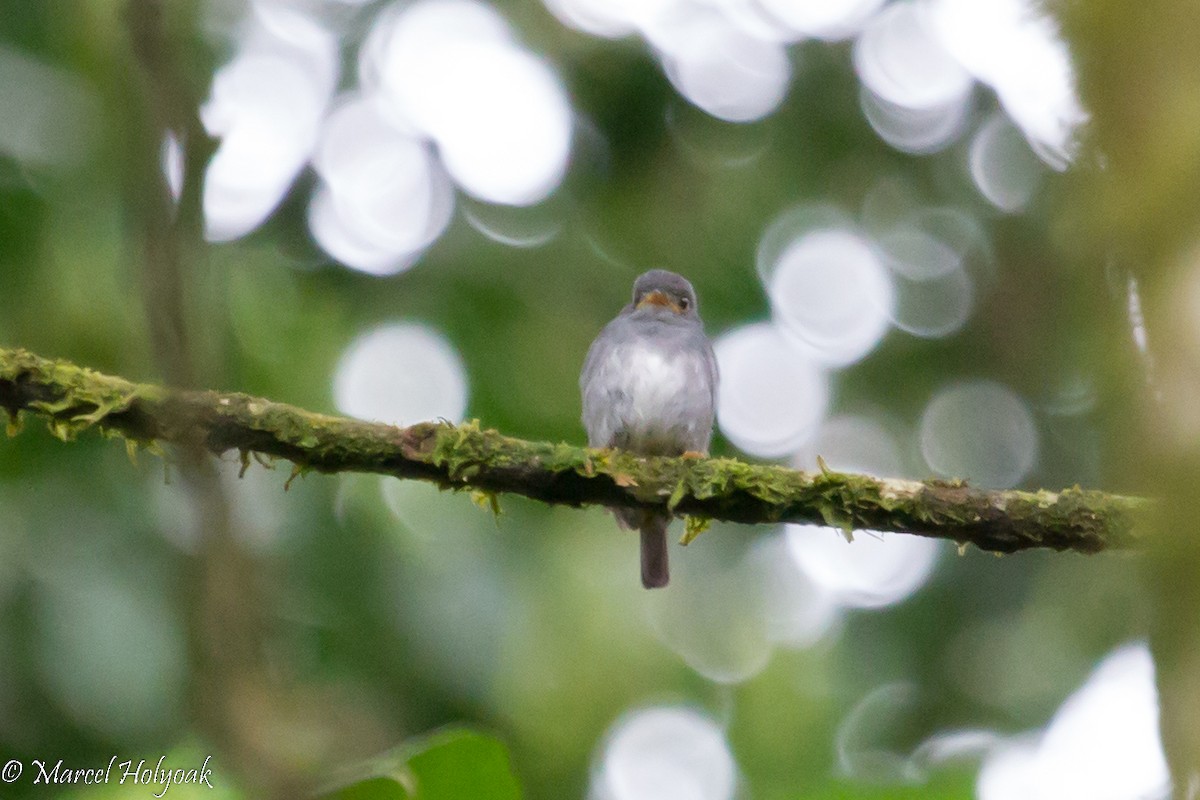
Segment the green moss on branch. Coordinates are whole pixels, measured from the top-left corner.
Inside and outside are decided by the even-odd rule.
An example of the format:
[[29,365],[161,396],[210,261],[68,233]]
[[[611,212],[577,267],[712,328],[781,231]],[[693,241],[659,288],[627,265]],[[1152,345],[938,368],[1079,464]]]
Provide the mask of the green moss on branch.
[[48,360],[23,350],[0,350],[0,404],[8,413],[14,431],[22,414],[43,417],[55,435],[67,441],[88,428],[144,446],[165,443],[198,443],[216,455],[235,449],[245,458],[252,453],[286,458],[305,471],[378,473],[489,493],[515,493],[554,505],[663,506],[676,514],[744,523],[809,522],[854,529],[905,532],[974,544],[987,551],[1008,552],[1037,547],[1088,552],[1127,547],[1136,542],[1135,519],[1148,501],[1075,488],[1057,492],[983,491],[956,481],[904,481],[828,471],[811,473],[729,459],[641,458],[625,452],[591,450],[562,443],[528,442],[483,429],[477,424],[422,423],[403,428],[324,415],[248,395],[211,392],[170,392],[156,385],[137,384],[61,361]]

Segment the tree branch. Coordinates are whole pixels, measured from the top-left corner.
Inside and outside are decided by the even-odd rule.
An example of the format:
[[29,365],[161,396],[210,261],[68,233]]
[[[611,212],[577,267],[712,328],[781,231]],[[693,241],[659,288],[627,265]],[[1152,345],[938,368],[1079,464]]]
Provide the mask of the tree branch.
[[[196,44],[188,8],[162,0],[126,0],[122,17],[130,46],[129,70],[122,84],[128,119],[125,178],[130,237],[139,257],[141,292],[157,366],[169,386],[186,390],[205,384],[205,351],[195,332],[220,328],[189,325],[189,299],[203,282],[206,264],[203,236],[202,192],[204,171],[216,145],[203,128],[198,115],[199,96],[183,65],[185,60],[198,57],[208,62],[208,54]],[[263,567],[239,538],[229,499],[201,440],[180,441],[174,454],[183,494],[204,531],[183,575],[182,610],[188,636],[190,716],[231,767],[231,772],[255,797],[292,798],[299,793],[295,771],[262,733],[293,707],[278,671],[264,661],[264,642],[269,632],[264,607]],[[173,196],[164,162],[164,149],[171,138],[181,148],[184,162],[178,204]],[[178,429],[190,423],[169,418],[176,404],[162,408],[159,427]],[[257,707],[253,721],[244,712],[250,696]]]
[[65,361],[50,361],[23,350],[0,349],[0,405],[10,413],[10,432],[17,430],[20,411],[45,418],[52,432],[66,441],[89,427],[126,438],[132,447],[165,442],[202,447],[217,455],[237,449],[245,466],[253,452],[288,459],[301,471],[375,473],[433,482],[443,487],[518,494],[550,504],[670,508],[676,514],[745,523],[803,522],[882,531],[904,532],[973,544],[986,551],[1009,552],[1040,547],[1089,553],[1133,546],[1138,537],[1134,521],[1150,501],[1075,487],[1058,492],[984,491],[957,481],[908,481],[826,471],[811,473],[729,459],[641,458],[628,453],[514,439],[477,424],[422,423],[404,428],[325,415],[247,395],[199,391],[177,391],[103,375]]

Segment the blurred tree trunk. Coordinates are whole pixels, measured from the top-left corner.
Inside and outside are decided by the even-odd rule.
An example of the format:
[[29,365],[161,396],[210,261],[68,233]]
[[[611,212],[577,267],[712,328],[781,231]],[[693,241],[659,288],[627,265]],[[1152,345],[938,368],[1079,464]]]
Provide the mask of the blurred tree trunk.
[[[215,362],[198,350],[195,324],[190,326],[200,274],[205,267],[202,206],[203,169],[215,148],[198,119],[200,87],[183,69],[202,49],[191,7],[170,7],[161,0],[128,0],[123,11],[131,58],[125,88],[130,120],[125,166],[126,217],[137,259],[142,300],[157,366],[170,386],[186,390],[216,376],[199,365]],[[189,643],[191,720],[245,787],[259,797],[280,798],[294,797],[305,783],[282,763],[272,735],[263,735],[277,719],[280,689],[268,676],[264,659],[265,621],[263,617],[262,568],[238,536],[229,500],[206,449],[198,439],[185,437],[173,442],[181,488],[200,523],[201,540],[180,597]],[[170,140],[184,153],[179,198],[173,197],[163,156]],[[164,425],[180,424],[178,411],[168,410]],[[212,74],[209,58],[195,59],[208,67],[203,73]]]
[[[1156,508],[1154,540],[1143,563],[1145,586],[1155,605],[1150,644],[1156,660],[1163,742],[1178,798],[1200,797],[1200,6],[1190,0],[1149,0],[1149,4],[1102,0],[1090,3],[1060,2],[1053,5],[1075,59],[1083,103],[1092,115],[1081,159],[1092,164],[1078,180],[1076,202],[1063,219],[1078,251],[1088,255],[1088,270],[1116,269],[1114,302],[1097,317],[1097,346],[1110,346],[1123,327],[1126,353],[1131,350],[1137,319],[1129,320],[1127,290],[1139,288],[1138,304],[1144,312],[1146,349],[1133,370],[1125,359],[1109,377],[1113,451],[1108,461],[1122,471],[1122,488],[1151,492],[1166,501]],[[1115,362],[1098,351],[1100,370]]]

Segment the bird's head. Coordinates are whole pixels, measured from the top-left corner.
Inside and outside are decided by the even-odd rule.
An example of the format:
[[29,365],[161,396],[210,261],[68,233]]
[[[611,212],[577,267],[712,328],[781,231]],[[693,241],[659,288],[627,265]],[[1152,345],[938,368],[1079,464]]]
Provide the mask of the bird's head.
[[669,311],[679,316],[692,317],[698,316],[697,302],[694,290],[690,282],[678,274],[663,269],[655,269],[645,273],[636,280],[633,289],[633,306],[635,310],[647,309]]

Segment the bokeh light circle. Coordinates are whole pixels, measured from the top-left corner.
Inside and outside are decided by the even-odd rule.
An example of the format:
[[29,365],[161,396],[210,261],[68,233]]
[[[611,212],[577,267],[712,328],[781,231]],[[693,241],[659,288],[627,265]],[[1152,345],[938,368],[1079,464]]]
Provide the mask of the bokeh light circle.
[[860,106],[866,119],[878,136],[892,147],[903,152],[920,155],[938,152],[956,141],[966,128],[972,106],[969,100],[925,108],[904,106],[881,98],[864,86],[860,92]]
[[1063,703],[1041,736],[1027,736],[998,745],[983,762],[977,781],[977,796],[982,800],[1157,800],[1170,796],[1170,778],[1159,731],[1159,701],[1155,684],[1155,668],[1147,645],[1133,642],[1112,652],[1098,665],[1083,685]]
[[758,563],[766,601],[765,616],[768,638],[774,644],[790,649],[803,649],[816,645],[834,630],[841,617],[841,608],[834,596],[812,580],[789,555],[785,534],[780,530],[758,540],[752,548],[750,559]]
[[[465,43],[510,44],[514,42],[514,35],[506,20],[495,8],[479,0],[423,0],[413,3],[394,3],[377,18],[359,53],[359,79],[365,89],[392,96],[405,93],[407,84],[422,75],[426,77],[438,73],[428,71],[440,67],[445,57],[442,51],[448,46]],[[421,129],[420,120],[409,119],[415,129]],[[407,110],[401,105],[395,109],[399,114]]]
[[840,471],[862,473],[883,477],[902,477],[904,472],[903,460],[895,437],[882,422],[871,417],[847,414],[841,414],[829,418],[823,422],[814,436],[798,451],[792,461],[797,469],[816,470],[820,468],[818,457],[830,468]]
[[159,603],[157,595],[145,593],[137,583],[119,581],[93,561],[75,564],[64,560],[48,568],[48,579],[36,587],[33,605],[33,653],[41,681],[49,696],[76,722],[115,740],[128,740],[154,734],[173,725],[180,710],[177,703],[186,681],[187,664],[182,626],[169,604]]
[[581,31],[597,36],[608,38],[616,38],[634,33],[637,28],[636,22],[639,16],[639,9],[656,4],[639,0],[542,0],[548,10],[564,24]]
[[377,91],[391,112],[404,124],[435,142],[446,169],[464,191],[483,201],[514,205],[529,205],[545,199],[561,182],[569,159],[573,122],[565,89],[549,66],[517,44],[506,21],[490,6],[471,0],[424,0],[402,7],[371,36],[359,62],[363,83]]
[[649,623],[656,636],[698,674],[718,684],[735,684],[751,679],[767,666],[773,649],[769,628],[767,582],[768,564],[753,557],[749,548],[717,547],[685,552],[686,558],[672,558],[671,592],[649,592],[645,599]]
[[561,84],[545,64],[529,54],[511,47],[481,44],[457,48],[457,57],[442,75],[436,93],[422,85],[422,98],[409,97],[414,107],[429,99],[422,113],[431,135],[436,140],[447,170],[464,190],[482,200],[504,204],[527,205],[543,200],[559,185],[565,173],[570,151],[572,121],[570,108]]
[[941,277],[961,270],[963,258],[953,247],[915,224],[899,224],[877,239],[886,265],[895,273],[911,280],[923,280]]
[[458,353],[448,340],[434,330],[415,323],[401,323],[383,326],[360,336],[344,352],[338,364],[334,380],[334,401],[340,412],[362,419],[403,425],[442,418],[455,422],[460,421],[466,409],[468,387],[466,371]]
[[840,40],[855,35],[883,4],[884,0],[823,0],[819,2],[796,2],[792,0],[758,0],[758,4],[768,13],[797,35],[830,41]]
[[942,477],[964,478],[977,485],[989,488],[1009,488],[1019,483],[1030,471],[1036,462],[1038,453],[1038,436],[1032,415],[1025,401],[1004,385],[986,379],[949,385],[939,390],[927,406],[922,416],[919,434],[922,453],[930,467]]
[[102,124],[100,117],[100,99],[95,90],[79,76],[67,70],[44,63],[8,46],[0,45],[0,156],[31,165],[70,167],[82,163],[92,152]]
[[843,531],[823,526],[791,524],[785,526],[789,552],[800,568],[817,584],[832,594],[841,605],[862,608],[879,608],[904,600],[925,584],[932,572],[939,554],[939,543],[931,538],[900,534],[880,534],[868,531],[856,531],[852,541],[847,541]]
[[910,109],[940,108],[964,103],[973,86],[973,80],[927,27],[922,7],[913,2],[896,2],[888,6],[869,22],[855,43],[854,64],[860,80],[875,96],[885,101]]
[[973,136],[969,152],[969,167],[972,178],[980,193],[998,209],[1010,213],[1021,210],[1035,194],[1041,182],[1044,168],[1020,131],[1002,115],[996,114],[989,118]]
[[1008,114],[1029,138],[1040,158],[1054,169],[1065,169],[1075,150],[1075,131],[1088,118],[1076,93],[1074,72],[1066,45],[1046,11],[1034,0],[924,0],[925,17],[931,30],[960,64],[979,80],[993,87]]
[[368,97],[352,96],[344,99],[327,118],[312,163],[324,182],[314,194],[310,210],[310,228],[319,245],[345,265],[373,274],[391,274],[412,264],[418,254],[443,232],[453,214],[454,202],[452,187],[426,142],[399,131],[380,113],[378,104]]
[[896,327],[910,334],[923,338],[941,338],[954,334],[964,326],[970,317],[974,302],[974,283],[966,271],[960,269],[942,276],[923,280],[914,280],[898,276],[896,280],[897,298],[893,322]]
[[725,436],[744,452],[761,457],[780,457],[794,452],[814,431],[826,413],[829,400],[828,376],[812,360],[796,350],[771,324],[759,323],[736,329],[720,337],[713,345],[721,375],[718,399],[718,421]]
[[206,237],[212,241],[230,241],[253,231],[275,209],[307,160],[317,140],[320,123],[333,93],[338,73],[337,43],[332,34],[302,12],[265,4],[256,4],[251,22],[233,58],[215,73],[209,98],[200,109],[200,117],[208,133],[221,141],[205,172],[203,199]]
[[974,284],[966,270],[963,256],[956,248],[916,224],[898,224],[878,239],[887,265],[894,274],[896,301],[892,320],[896,327],[911,334],[926,338],[937,338],[953,334],[967,322],[973,306]]
[[781,43],[758,39],[731,25],[719,12],[694,9],[668,16],[651,38],[660,50],[666,75],[682,96],[711,115],[730,122],[747,122],[759,119],[773,112],[783,100],[791,77],[791,64]]
[[593,794],[601,800],[731,800],[736,788],[737,768],[723,731],[711,718],[695,710],[681,707],[656,707],[633,712],[620,719],[609,734],[593,784]]
[[[853,228],[837,226],[825,228],[799,228],[774,257],[760,246],[760,267],[764,272],[764,282],[775,320],[779,327],[816,361],[833,366],[843,366],[859,360],[873,350],[889,329],[894,300],[894,290],[890,276],[871,241]],[[780,228],[772,225],[773,229],[764,239],[778,239]]]

